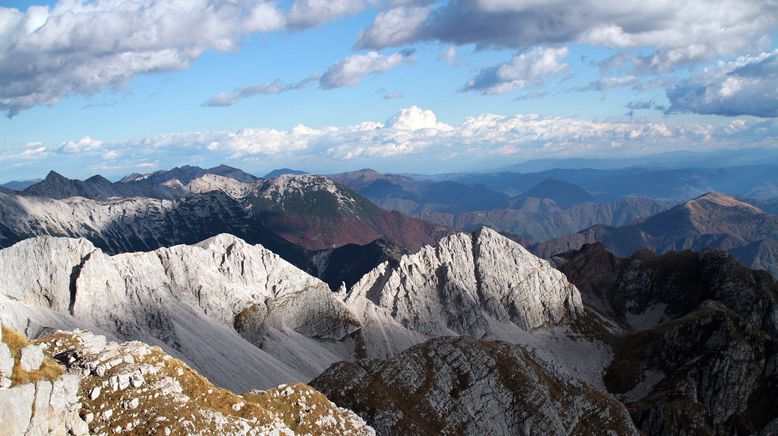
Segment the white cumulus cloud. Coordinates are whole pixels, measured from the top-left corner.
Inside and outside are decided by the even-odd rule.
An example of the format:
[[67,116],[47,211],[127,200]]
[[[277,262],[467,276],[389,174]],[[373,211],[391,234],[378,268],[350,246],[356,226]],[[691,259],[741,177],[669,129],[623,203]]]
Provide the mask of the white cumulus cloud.
[[328,89],[357,85],[365,76],[378,73],[384,72],[402,65],[412,56],[413,51],[403,51],[388,55],[382,55],[374,51],[363,54],[350,56],[330,66],[326,72],[321,76],[320,82],[321,88]]
[[526,52],[517,54],[508,62],[481,70],[475,77],[469,80],[465,87],[466,90],[478,91],[487,94],[506,94],[523,88],[541,85],[554,76],[567,70],[570,66],[562,61],[569,53],[567,47],[551,48],[536,48]]
[[654,51],[641,60],[645,67],[657,71],[667,71],[678,66],[702,62],[753,48],[755,43],[768,44],[770,34],[778,25],[778,2],[762,0],[625,0],[615,1],[585,0],[572,2],[560,0],[451,0],[432,6],[399,6],[383,12],[359,36],[357,45],[367,48],[380,48],[430,40],[457,45],[475,44],[479,47],[528,48],[539,45],[556,45],[576,42],[621,49],[650,48]]
[[292,6],[287,16],[288,22],[288,26],[293,29],[302,29],[317,26],[342,16],[354,15],[362,11],[368,2],[361,0],[297,0]]
[[138,74],[185,69],[206,50],[233,50],[237,47],[241,37],[250,33],[276,30],[285,27],[285,17],[272,3],[260,0],[201,0],[179,1],[155,0],[61,0],[51,8],[34,6],[24,11],[11,8],[0,8],[0,109],[10,116],[37,105],[50,105],[71,94],[91,94],[108,87],[123,86]]
[[354,165],[371,165],[378,159],[393,159],[398,162],[425,162],[430,169],[456,158],[470,165],[476,162],[502,163],[507,156],[517,159],[555,156],[610,155],[615,147],[625,153],[652,153],[675,150],[726,148],[746,144],[756,147],[778,146],[778,122],[771,120],[748,122],[739,121],[722,126],[693,123],[676,123],[634,121],[600,121],[569,117],[556,117],[527,114],[503,115],[486,113],[469,117],[456,124],[444,123],[430,110],[412,106],[398,111],[384,122],[366,121],[352,125],[320,127],[297,125],[290,129],[248,128],[235,130],[186,132],[152,135],[120,141],[102,141],[89,137],[76,141],[47,145],[39,142],[7,147],[0,158],[8,167],[29,163],[52,166],[77,161],[77,165],[96,167],[110,159],[112,166],[125,168],[163,161],[179,165],[181,155],[218,161],[236,160],[235,165],[250,158],[283,165],[293,161],[329,165],[335,168],[348,162]]
[[668,90],[667,95],[671,103],[669,112],[689,112],[729,116],[748,115],[760,117],[778,117],[778,50],[751,56],[743,56],[729,62],[720,62],[714,67],[709,68],[697,75],[676,85]]

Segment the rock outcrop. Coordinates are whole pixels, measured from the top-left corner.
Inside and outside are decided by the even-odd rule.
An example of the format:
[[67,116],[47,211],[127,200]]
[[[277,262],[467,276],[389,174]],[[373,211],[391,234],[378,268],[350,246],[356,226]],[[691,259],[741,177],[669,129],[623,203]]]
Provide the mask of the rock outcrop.
[[371,435],[375,432],[353,412],[338,407],[314,389],[302,384],[283,385],[264,391],[252,391],[239,395],[215,386],[181,361],[166,354],[159,348],[140,342],[115,343],[85,331],[59,331],[42,339],[54,356],[70,371],[82,377],[78,391],[81,407],[78,412],[94,434],[122,433],[149,434],[299,434]]
[[31,344],[17,332],[3,325],[0,343],[0,354],[9,353],[0,357],[3,366],[0,370],[0,376],[5,382],[0,385],[0,433],[10,435],[23,435],[32,436],[52,434],[57,435],[71,434],[79,436],[90,434],[87,424],[80,416],[81,400],[78,395],[81,379],[79,374],[63,373],[63,368],[51,358],[50,353],[43,353],[47,345],[40,343]]
[[500,342],[479,341],[468,337],[435,338],[388,360],[363,360],[336,364],[314,380],[311,384],[337,402],[351,408],[362,416],[381,434],[603,434],[638,435],[628,412],[618,400],[585,383],[560,373],[542,363],[521,347]]

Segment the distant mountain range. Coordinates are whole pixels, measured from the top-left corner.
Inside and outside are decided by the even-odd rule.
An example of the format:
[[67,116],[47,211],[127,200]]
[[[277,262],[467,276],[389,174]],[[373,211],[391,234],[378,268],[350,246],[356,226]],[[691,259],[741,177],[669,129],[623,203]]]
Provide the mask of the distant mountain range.
[[468,185],[451,181],[418,180],[405,176],[380,174],[371,169],[327,176],[358,191],[383,208],[397,211],[458,230],[472,231],[484,225],[516,235],[524,240],[542,241],[572,233],[596,224],[620,225],[629,224],[670,207],[671,202],[635,197],[625,197],[610,203],[602,203],[582,188],[574,184],[554,179],[542,180],[516,196],[493,190],[483,185]]
[[628,256],[641,249],[647,249],[659,253],[689,249],[698,251],[707,248],[715,248],[733,253],[745,266],[765,269],[778,277],[778,268],[776,247],[778,238],[778,217],[767,213],[749,204],[723,194],[709,193],[647,218],[636,224],[619,227],[597,225],[574,234],[530,246],[533,252],[544,257],[575,250],[588,243],[600,242],[610,251],[619,256]]
[[574,184],[584,189],[600,201],[607,202],[630,196],[638,196],[661,200],[684,201],[708,192],[722,192],[731,195],[751,196],[757,192],[762,198],[778,195],[774,189],[777,184],[778,165],[752,165],[750,166],[728,166],[708,168],[643,168],[639,167],[614,169],[554,169],[528,173],[507,172],[491,173],[474,173],[443,175],[436,176],[433,180],[445,180],[468,184],[479,184],[493,190],[511,195],[519,195],[546,179],[554,179]]
[[0,185],[0,187],[10,190],[16,191],[20,191],[28,187],[41,181],[43,179],[30,179],[32,180],[12,181],[8,182]]
[[662,153],[644,156],[627,158],[565,158],[537,159],[507,166],[499,169],[503,171],[520,172],[524,173],[544,171],[554,169],[600,169],[645,168],[717,168],[739,166],[763,165],[767,162],[778,163],[778,148],[746,148],[744,149],[728,149],[703,152],[679,151]]
[[[419,249],[422,245],[433,244],[448,231],[444,227],[380,209],[360,195],[321,176],[301,175],[285,175],[269,180],[255,178],[237,169],[222,166],[207,170],[187,166],[145,175],[131,175],[116,183],[97,176],[83,181],[67,179],[53,172],[39,183],[31,186],[21,193],[0,192],[0,246],[4,247],[35,235],[53,235],[85,237],[108,253],[148,250],[180,244],[190,244],[221,233],[231,233],[251,243],[260,243],[307,272],[324,277],[336,288],[344,281],[350,285],[384,258],[371,243],[382,237],[387,252]],[[337,264],[338,252],[330,249],[344,245],[351,246],[348,253],[365,252],[357,257],[374,261],[326,272],[322,259],[331,255],[330,264]],[[313,257],[319,259],[320,272]],[[328,249],[327,256],[317,252]]]

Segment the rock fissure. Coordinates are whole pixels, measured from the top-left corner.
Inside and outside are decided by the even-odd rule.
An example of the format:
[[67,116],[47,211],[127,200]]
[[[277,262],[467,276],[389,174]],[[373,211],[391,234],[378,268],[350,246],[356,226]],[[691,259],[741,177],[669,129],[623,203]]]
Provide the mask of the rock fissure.
[[90,259],[92,255],[96,250],[93,250],[82,257],[80,261],[77,265],[73,266],[70,274],[69,295],[69,303],[68,310],[71,315],[74,315],[74,312],[77,295],[77,282],[83,268],[86,263]]

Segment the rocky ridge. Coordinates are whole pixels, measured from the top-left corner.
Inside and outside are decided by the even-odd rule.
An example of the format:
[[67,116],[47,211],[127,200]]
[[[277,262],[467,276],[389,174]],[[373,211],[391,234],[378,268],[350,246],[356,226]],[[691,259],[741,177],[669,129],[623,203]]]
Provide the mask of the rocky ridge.
[[95,200],[79,197],[72,197],[61,200],[35,197],[28,197],[0,192],[0,247],[7,247],[19,241],[36,236],[44,235],[86,238],[104,251],[111,254],[148,250],[180,244],[193,244],[221,233],[230,233],[253,243],[261,243],[302,269],[311,270],[307,254],[300,248],[288,242],[251,218],[241,203],[230,197],[220,189],[194,193],[177,200],[170,200],[136,197]]
[[43,180],[27,187],[21,191],[21,195],[57,199],[62,199],[76,196],[94,199],[104,199],[120,197],[142,196],[151,198],[172,199],[180,197],[182,192],[178,187],[164,184],[154,185],[136,184],[114,183],[97,174],[83,181],[79,180],[69,179],[51,170]]
[[[221,386],[242,390],[272,386],[282,383],[310,379],[332,362],[351,356],[357,341],[352,336],[359,326],[358,320],[324,283],[306,274],[263,247],[250,245],[230,235],[220,235],[193,246],[176,246],[149,252],[108,256],[84,239],[40,237],[26,240],[0,252],[0,269],[5,280],[0,286],[0,310],[5,321],[34,337],[50,329],[88,328],[121,339],[137,339],[163,347],[169,354],[183,359]],[[304,358],[301,349],[310,350]]]
[[[394,270],[386,263],[372,271],[349,290],[334,294],[326,284],[298,269],[261,246],[249,244],[231,235],[220,235],[193,246],[176,246],[148,252],[109,256],[84,239],[41,237],[29,239],[0,251],[0,273],[8,279],[0,285],[0,306],[5,320],[34,338],[49,328],[68,329],[79,327],[106,333],[118,339],[138,339],[164,348],[169,354],[182,359],[220,385],[236,389],[247,389],[312,378],[336,360],[365,356],[386,357],[434,336],[461,334],[523,342],[529,330],[553,326],[575,318],[582,308],[578,292],[560,273],[513,242],[488,229],[475,235],[461,234],[445,238],[438,247],[428,247],[415,255],[404,255]],[[255,363],[264,362],[261,372]]]
[[[363,319],[363,328],[375,323],[382,317],[389,318],[410,330],[429,336],[454,335],[466,335],[478,338],[494,336],[498,330],[492,328],[491,323],[508,324],[525,331],[556,324],[565,319],[574,319],[583,309],[578,291],[565,277],[546,262],[535,257],[518,244],[487,228],[471,234],[462,233],[443,238],[436,247],[427,246],[417,253],[403,256],[395,268],[384,263],[367,274],[348,291],[345,300]],[[381,340],[375,337],[375,341],[367,340],[368,344],[374,345]]]

